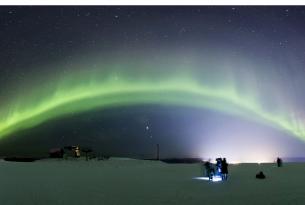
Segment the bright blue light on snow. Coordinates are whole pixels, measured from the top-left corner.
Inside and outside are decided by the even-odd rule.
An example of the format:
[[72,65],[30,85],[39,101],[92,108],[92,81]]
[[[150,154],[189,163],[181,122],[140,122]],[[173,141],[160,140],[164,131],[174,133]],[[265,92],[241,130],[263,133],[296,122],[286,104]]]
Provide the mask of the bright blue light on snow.
[[221,176],[218,176],[216,175],[212,177],[212,180],[209,180],[209,177],[194,177],[193,179],[197,180],[201,180],[210,181],[217,182],[222,181],[222,180]]

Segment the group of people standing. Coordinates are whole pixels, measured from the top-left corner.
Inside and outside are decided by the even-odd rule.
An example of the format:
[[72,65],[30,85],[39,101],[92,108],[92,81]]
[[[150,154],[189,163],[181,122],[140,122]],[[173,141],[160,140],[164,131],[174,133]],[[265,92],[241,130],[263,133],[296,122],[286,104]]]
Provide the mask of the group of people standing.
[[226,158],[217,158],[216,161],[216,171],[213,164],[208,161],[204,163],[205,169],[205,173],[207,178],[208,176],[209,180],[212,180],[214,176],[221,176],[222,180],[227,180],[228,178],[228,164],[226,160]]

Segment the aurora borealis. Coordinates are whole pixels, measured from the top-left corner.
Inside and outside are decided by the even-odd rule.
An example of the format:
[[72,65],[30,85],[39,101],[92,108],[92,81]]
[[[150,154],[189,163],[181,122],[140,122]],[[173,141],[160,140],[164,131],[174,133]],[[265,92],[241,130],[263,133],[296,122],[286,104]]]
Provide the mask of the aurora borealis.
[[214,89],[202,86],[193,81],[187,81],[183,79],[172,81],[159,82],[155,81],[149,82],[145,81],[139,82],[133,81],[129,82],[118,79],[114,79],[104,82],[96,82],[84,81],[87,83],[76,82],[76,85],[68,87],[60,87],[51,97],[47,97],[38,104],[30,101],[33,106],[18,108],[9,112],[8,118],[3,119],[0,127],[2,136],[7,135],[19,129],[31,127],[54,118],[59,117],[72,112],[82,112],[99,108],[105,108],[114,106],[138,104],[153,104],[184,105],[194,107],[206,108],[240,115],[246,117],[252,118],[263,123],[268,123],[275,127],[286,131],[290,134],[302,140],[305,140],[304,127],[291,119],[281,117],[263,110],[257,102],[249,100],[243,96],[239,96],[235,90],[228,88],[218,89]]
[[[174,138],[185,150],[200,149],[198,144],[202,143],[203,156],[218,155],[217,150],[213,149],[213,140],[224,138],[233,141],[220,143],[221,154],[228,155],[232,154],[232,159],[237,159],[239,155],[245,155],[247,150],[232,153],[235,144],[248,147],[249,154],[260,150],[270,158],[282,153],[286,156],[302,156],[305,145],[305,111],[303,107],[305,101],[304,88],[305,44],[303,22],[305,11],[302,7],[214,7],[208,6],[196,7],[97,7],[0,7],[3,18],[1,38],[5,43],[1,47],[0,76],[1,83],[0,96],[0,142],[9,150],[23,140],[22,145],[36,146],[34,141],[40,137],[30,135],[39,129],[44,137],[54,139],[51,146],[60,146],[59,139],[63,136],[69,139],[66,143],[74,143],[73,138],[79,143],[89,138],[84,136],[84,130],[75,132],[77,126],[83,127],[79,121],[75,125],[64,128],[64,124],[48,129],[42,128],[50,123],[67,121],[84,116],[89,119],[94,115],[108,113],[100,123],[91,122],[90,139],[106,138],[110,146],[118,142],[111,142],[112,137],[127,140],[129,135],[136,142],[145,141],[162,143],[165,137]],[[259,148],[258,143],[251,143],[255,138],[266,140],[267,148]],[[124,112],[110,122],[106,122],[112,114],[124,107]],[[168,155],[174,155],[180,152],[170,147]],[[119,128],[115,124],[123,119],[125,123]],[[169,123],[172,127],[164,128],[163,124]],[[55,128],[58,136],[51,136]],[[128,151],[139,149],[131,146]],[[178,123],[181,130],[175,130]],[[12,142],[5,142],[10,139],[17,139]],[[100,117],[94,116],[95,122]],[[168,115],[166,119],[160,115]],[[230,144],[230,149],[224,144]],[[248,157],[255,161],[255,157]],[[119,151],[114,153],[120,155]]]

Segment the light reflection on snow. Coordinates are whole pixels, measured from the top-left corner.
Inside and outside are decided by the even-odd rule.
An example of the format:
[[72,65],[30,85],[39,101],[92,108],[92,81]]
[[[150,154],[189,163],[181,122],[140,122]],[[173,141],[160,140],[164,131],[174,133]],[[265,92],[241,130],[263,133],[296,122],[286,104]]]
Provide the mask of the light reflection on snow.
[[222,181],[222,180],[221,176],[214,176],[213,175],[212,180],[208,180],[210,179],[207,177],[194,177],[193,179],[197,180],[201,180],[210,181],[217,182]]

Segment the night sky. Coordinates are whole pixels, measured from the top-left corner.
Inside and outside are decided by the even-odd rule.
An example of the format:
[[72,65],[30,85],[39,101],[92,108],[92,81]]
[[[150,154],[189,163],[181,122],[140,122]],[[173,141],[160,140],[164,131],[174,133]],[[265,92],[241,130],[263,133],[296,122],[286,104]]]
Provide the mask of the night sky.
[[58,6],[40,7],[36,6],[12,7],[0,6],[0,156],[13,155],[46,155],[50,148],[74,144],[91,147],[99,153],[104,155],[148,158],[156,157],[156,144],[160,144],[160,157],[198,157],[209,158],[221,156],[233,161],[270,161],[277,157],[305,157],[305,7],[277,6],[192,6],[187,7],[97,6],[78,7],[74,6]]

